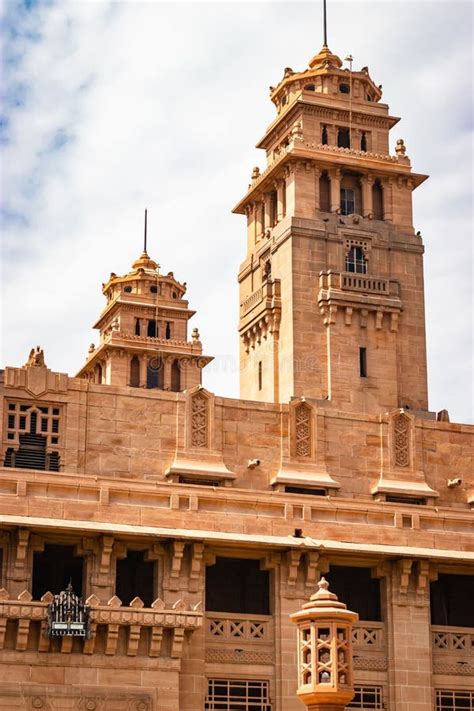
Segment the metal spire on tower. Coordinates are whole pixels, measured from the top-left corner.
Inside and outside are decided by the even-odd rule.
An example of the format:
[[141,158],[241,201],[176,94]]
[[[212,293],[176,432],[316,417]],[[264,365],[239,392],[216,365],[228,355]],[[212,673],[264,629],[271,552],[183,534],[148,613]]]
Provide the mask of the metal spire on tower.
[[145,209],[144,224],[144,253],[148,252],[147,251],[147,209]]
[[328,46],[327,41],[327,15],[326,0],[323,0],[323,21],[324,35],[324,39],[323,46],[326,47]]

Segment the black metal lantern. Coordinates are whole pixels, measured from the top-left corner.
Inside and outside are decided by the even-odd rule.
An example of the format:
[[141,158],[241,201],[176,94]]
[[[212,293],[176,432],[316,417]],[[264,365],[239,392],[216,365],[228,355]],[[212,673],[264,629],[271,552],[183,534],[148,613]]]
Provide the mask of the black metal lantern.
[[90,635],[89,615],[90,609],[74,591],[70,582],[65,590],[54,596],[54,597],[48,608],[48,625],[46,631],[46,637],[76,636],[88,639]]

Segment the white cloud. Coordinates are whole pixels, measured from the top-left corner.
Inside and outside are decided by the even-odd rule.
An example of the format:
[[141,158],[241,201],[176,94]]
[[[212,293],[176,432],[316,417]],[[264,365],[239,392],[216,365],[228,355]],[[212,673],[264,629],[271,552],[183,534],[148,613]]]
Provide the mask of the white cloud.
[[[20,60],[5,65],[6,103],[16,94],[25,98],[19,106],[7,108],[9,142],[3,149],[2,184],[8,197],[4,207],[11,216],[4,230],[3,275],[3,361],[7,364],[23,363],[32,344],[43,344],[49,367],[74,373],[82,363],[92,336],[90,326],[103,305],[100,285],[111,271],[125,272],[141,248],[143,207],[149,207],[150,250],[164,268],[187,282],[191,306],[198,311],[193,321],[200,329],[206,352],[221,357],[206,380],[207,386],[222,394],[238,395],[237,270],[245,250],[245,220],[229,211],[245,191],[252,166],[265,161],[253,147],[275,115],[267,87],[277,82],[285,65],[301,70],[321,46],[320,9],[316,3],[130,3],[64,2],[33,5],[29,11],[10,3],[3,20],[16,23],[21,35],[5,43],[7,59],[13,45]],[[472,92],[467,78],[471,55],[470,2],[329,2],[329,44],[341,57],[352,51],[356,66],[368,65],[376,82],[382,82],[392,113],[403,117],[392,138],[404,137],[416,171],[431,173],[432,179],[415,193],[415,223],[425,239],[428,333],[432,409],[449,408],[454,419],[466,421],[471,417],[466,385],[470,380],[470,297],[472,286],[469,186],[472,166],[468,120]]]

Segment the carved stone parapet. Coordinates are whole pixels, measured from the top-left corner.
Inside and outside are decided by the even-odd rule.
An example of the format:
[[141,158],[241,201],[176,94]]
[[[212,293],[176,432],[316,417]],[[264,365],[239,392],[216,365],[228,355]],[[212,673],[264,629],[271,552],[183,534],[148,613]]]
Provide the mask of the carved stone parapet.
[[[180,599],[169,609],[159,597],[150,608],[145,608],[140,598],[135,598],[129,607],[122,606],[121,601],[115,596],[111,598],[108,605],[99,605],[97,596],[90,596],[86,602],[90,609],[91,634],[89,639],[84,641],[83,653],[90,654],[95,651],[95,640],[98,626],[105,626],[105,655],[116,655],[117,647],[121,628],[128,628],[126,654],[134,657],[138,652],[138,645],[142,628],[151,628],[149,656],[159,656],[164,629],[172,634],[171,657],[179,657],[182,651],[185,631],[191,632],[203,625],[203,615],[200,609],[200,604],[188,607]],[[41,623],[41,628],[45,630],[48,613],[49,598],[46,594],[41,601],[31,601],[31,594],[24,590],[17,601],[7,598],[8,593],[3,588],[0,592],[0,649],[4,649],[6,622],[9,620],[16,621],[15,648],[18,652],[27,650],[29,629],[32,622]],[[41,636],[37,642],[37,651],[47,652],[51,642]],[[61,647],[61,653],[71,653],[72,647],[66,635],[66,641]]]

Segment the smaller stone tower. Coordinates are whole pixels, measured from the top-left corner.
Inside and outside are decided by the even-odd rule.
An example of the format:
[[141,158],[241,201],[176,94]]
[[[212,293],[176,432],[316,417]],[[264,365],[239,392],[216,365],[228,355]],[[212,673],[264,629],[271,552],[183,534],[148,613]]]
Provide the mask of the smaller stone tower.
[[100,345],[96,348],[92,343],[86,362],[77,375],[99,384],[151,388],[178,392],[200,384],[202,368],[213,359],[202,355],[202,346],[197,328],[193,328],[191,341],[187,340],[188,320],[196,313],[188,308],[188,301],[183,298],[186,292],[186,284],[177,281],[172,272],[162,276],[158,265],[144,250],[140,257],[132,264],[132,271],[121,277],[112,272],[101,290],[107,299],[107,304],[94,327],[100,330]]

